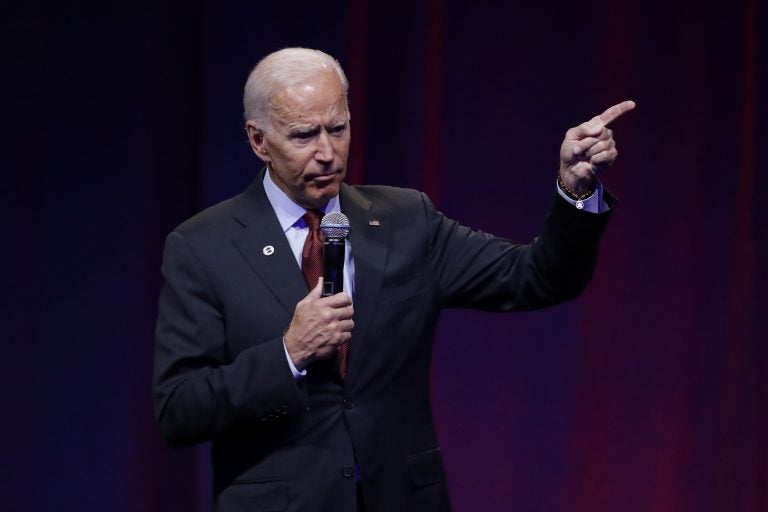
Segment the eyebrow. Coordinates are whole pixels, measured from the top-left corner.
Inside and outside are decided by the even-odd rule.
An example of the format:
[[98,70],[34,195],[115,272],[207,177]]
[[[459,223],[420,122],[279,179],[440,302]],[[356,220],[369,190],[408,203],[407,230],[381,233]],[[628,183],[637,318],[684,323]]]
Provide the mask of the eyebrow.
[[294,134],[308,134],[319,131],[320,127],[319,125],[303,125],[301,126],[292,127],[289,129],[289,133]]
[[[289,134],[312,134],[320,131],[321,125],[315,125],[307,124],[305,125],[297,125],[289,128]],[[350,119],[346,118],[344,119],[340,119],[329,124],[330,125],[325,125],[325,129],[332,129],[347,124]]]

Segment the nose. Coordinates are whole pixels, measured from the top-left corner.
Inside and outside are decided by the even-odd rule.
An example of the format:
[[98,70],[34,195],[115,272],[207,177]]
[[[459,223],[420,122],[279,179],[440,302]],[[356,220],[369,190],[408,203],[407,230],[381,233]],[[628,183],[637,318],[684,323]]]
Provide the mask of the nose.
[[319,162],[328,163],[332,161],[334,156],[333,147],[330,140],[329,135],[325,130],[322,130],[317,139],[317,143],[315,153],[315,159]]

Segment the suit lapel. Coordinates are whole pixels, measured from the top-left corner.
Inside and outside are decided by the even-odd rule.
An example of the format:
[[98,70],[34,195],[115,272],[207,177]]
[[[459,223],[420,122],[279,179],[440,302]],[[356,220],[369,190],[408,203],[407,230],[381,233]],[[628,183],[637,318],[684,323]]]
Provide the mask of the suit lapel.
[[388,249],[388,237],[389,227],[387,219],[378,217],[372,207],[371,203],[353,188],[343,184],[340,195],[341,208],[350,220],[350,241],[355,270],[355,289],[354,293],[355,325],[352,336],[347,377],[347,382],[354,379],[363,363],[368,330],[372,319],[384,272]]
[[306,296],[308,290],[286,237],[270,204],[263,189],[263,171],[240,197],[241,206],[235,216],[238,222],[244,227],[243,232],[233,238],[233,242],[254,271],[258,274],[289,314],[293,314],[296,303]]

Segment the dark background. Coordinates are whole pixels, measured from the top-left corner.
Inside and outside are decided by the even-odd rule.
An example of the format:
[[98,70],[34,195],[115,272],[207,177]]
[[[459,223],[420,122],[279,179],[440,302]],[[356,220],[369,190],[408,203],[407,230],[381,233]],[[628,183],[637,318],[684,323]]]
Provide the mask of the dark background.
[[768,194],[764,157],[768,140],[766,5],[756,0],[708,1],[472,2],[427,0],[276,2],[190,0],[186,2],[4,2],[0,10],[3,106],[0,196],[3,250],[2,466],[0,509],[15,511],[205,511],[210,497],[206,447],[172,451],[163,446],[154,423],[150,393],[153,334],[163,236],[188,216],[243,189],[260,168],[242,132],[241,93],[249,69],[266,53],[292,44],[320,48],[339,58],[351,81],[353,144],[348,181],[391,184],[425,189],[444,212],[471,226],[523,241],[535,236],[553,192],[559,145],[565,130],[623,99],[635,99],[639,107],[614,125],[621,156],[603,181],[621,198],[602,245],[600,265],[587,291],[576,302],[534,313],[501,315],[453,310],[444,315],[436,345],[432,377],[434,406],[456,511],[768,511],[768,221],[760,203]]

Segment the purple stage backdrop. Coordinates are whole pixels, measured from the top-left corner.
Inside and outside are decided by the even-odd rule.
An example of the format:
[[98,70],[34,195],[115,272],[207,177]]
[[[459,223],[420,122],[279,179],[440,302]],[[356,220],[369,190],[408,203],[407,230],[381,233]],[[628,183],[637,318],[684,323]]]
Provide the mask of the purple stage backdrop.
[[535,236],[554,190],[559,145],[566,129],[627,98],[639,106],[613,126],[621,156],[603,181],[620,199],[603,242],[599,267],[587,291],[576,301],[544,311],[503,315],[449,310],[442,317],[433,363],[433,401],[455,511],[632,512],[768,512],[768,216],[758,207],[768,191],[764,161],[768,145],[768,7],[757,0],[518,2],[416,0],[301,2],[35,2],[7,2],[0,10],[0,41],[4,50],[2,184],[5,325],[2,393],[2,509],[15,511],[204,511],[210,499],[207,446],[170,451],[161,441],[152,415],[150,380],[160,258],[165,234],[188,216],[243,189],[260,168],[242,131],[241,90],[249,70],[262,55],[287,45],[318,47],[338,57],[350,78],[353,137],[349,181],[398,185],[426,190],[444,212],[470,226],[525,242]]

